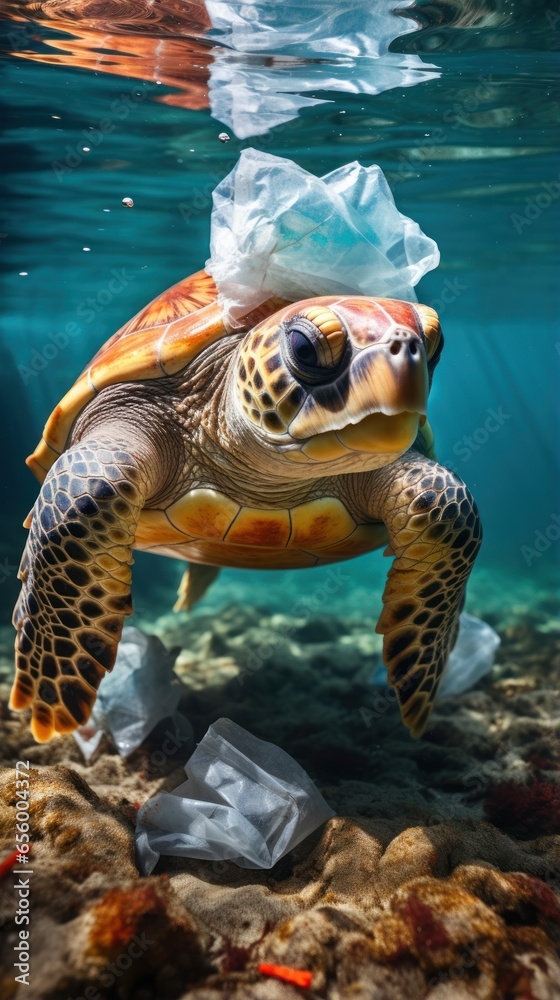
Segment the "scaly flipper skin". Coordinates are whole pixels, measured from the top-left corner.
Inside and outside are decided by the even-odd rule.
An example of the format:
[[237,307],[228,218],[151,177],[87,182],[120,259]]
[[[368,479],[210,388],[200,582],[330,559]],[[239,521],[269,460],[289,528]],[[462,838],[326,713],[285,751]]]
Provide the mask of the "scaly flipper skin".
[[48,741],[54,732],[67,733],[88,720],[101,678],[113,667],[124,619],[131,611],[130,588],[132,550],[137,523],[148,485],[141,464],[115,442],[92,437],[70,448],[56,461],[46,478],[32,514],[30,532],[20,568],[22,591],[13,616],[18,633],[16,640],[16,673],[10,705],[16,709],[32,706],[32,733],[38,742]]
[[390,682],[396,690],[404,722],[415,736],[420,736],[428,720],[448,657],[455,643],[466,583],[481,543],[482,534],[479,516],[475,502],[467,487],[456,475],[434,461],[411,450],[396,462],[371,476],[375,514],[384,520],[390,536],[390,547],[395,556],[383,596],[384,606],[376,631],[384,635],[383,654]]

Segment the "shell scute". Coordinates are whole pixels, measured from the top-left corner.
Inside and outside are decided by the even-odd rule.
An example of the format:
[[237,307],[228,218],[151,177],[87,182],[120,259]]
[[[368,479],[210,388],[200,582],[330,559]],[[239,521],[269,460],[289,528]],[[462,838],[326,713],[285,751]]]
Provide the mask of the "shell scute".
[[380,523],[359,524],[348,537],[336,543],[312,550],[314,554],[326,562],[334,561],[338,559],[350,559],[388,544],[389,536],[385,525]]
[[216,301],[217,291],[214,281],[206,271],[200,271],[183,279],[159,295],[127,322],[101,349],[100,355],[117,340],[137,332],[169,324]]
[[154,545],[158,545],[178,543],[183,543],[191,537],[172,524],[163,510],[151,510],[144,508],[141,513],[138,524],[135,543],[137,547],[148,547]]
[[201,488],[191,490],[167,509],[167,516],[172,525],[177,528],[185,534],[195,538],[222,540],[240,509],[239,505],[222,494],[212,489]]
[[[64,451],[73,423],[86,404],[102,389],[119,383],[156,379],[175,374],[183,369],[207,347],[231,333],[224,325],[215,282],[209,274],[203,270],[182,280],[158,296],[129,321],[100,348],[89,365],[52,413],[45,427],[42,439],[27,463],[41,483],[54,461]],[[269,298],[239,321],[239,329],[247,329],[266,318],[287,303],[277,298]]]
[[152,301],[107,341],[54,410],[46,424],[41,441],[33,454],[27,460],[27,464],[41,482],[56,458],[64,451],[73,423],[86,404],[102,389],[118,383],[160,378],[181,370],[207,346],[227,334],[222,322],[215,283],[207,272],[201,271],[179,282]]
[[307,550],[319,548],[326,545],[339,542],[353,532],[356,527],[356,523],[340,500],[330,497],[326,497],[298,505],[291,510],[292,526],[292,532],[289,545]]
[[228,531],[225,539],[225,543],[271,547],[286,547],[290,536],[290,516],[287,509],[263,509],[243,507]]

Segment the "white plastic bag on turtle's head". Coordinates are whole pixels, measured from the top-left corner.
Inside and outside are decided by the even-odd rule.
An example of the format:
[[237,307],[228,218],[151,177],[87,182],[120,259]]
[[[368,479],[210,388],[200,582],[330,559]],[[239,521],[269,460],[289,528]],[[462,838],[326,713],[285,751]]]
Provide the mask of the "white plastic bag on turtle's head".
[[302,767],[278,746],[259,739],[224,717],[210,727],[185,767],[188,780],[171,793],[161,793],[148,800],[138,812],[136,834],[137,856],[140,870],[150,875],[161,854],[210,860],[229,860],[244,868],[270,868],[283,856],[334,814]]
[[273,296],[292,302],[315,296],[333,294],[360,294],[416,301],[414,286],[426,272],[439,264],[439,252],[435,242],[423,234],[416,223],[399,212],[380,166],[363,167],[356,161],[319,178],[287,159],[248,148],[242,152],[238,163],[214,191],[211,227],[211,257],[205,266],[216,281],[227,326],[235,330],[245,315]]

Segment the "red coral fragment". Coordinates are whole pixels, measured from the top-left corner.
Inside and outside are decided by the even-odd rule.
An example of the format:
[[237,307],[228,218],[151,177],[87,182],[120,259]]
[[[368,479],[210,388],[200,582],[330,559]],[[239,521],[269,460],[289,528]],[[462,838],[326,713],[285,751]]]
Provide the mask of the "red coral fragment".
[[116,887],[107,891],[104,895],[92,908],[93,924],[90,934],[91,948],[96,952],[107,954],[126,946],[140,927],[141,922],[149,915],[162,919],[166,913],[166,904],[153,885],[140,883],[131,888]]
[[513,964],[509,964],[499,970],[497,974],[496,985],[499,992],[499,996],[512,1000],[538,1000],[532,989],[533,983],[533,977],[532,972],[522,966],[514,959]]
[[496,826],[519,837],[532,837],[543,835],[560,833],[560,785],[539,779],[526,784],[507,779],[490,787],[485,798],[484,807],[487,818]]
[[560,906],[555,894],[546,883],[539,879],[522,873],[510,873],[508,877],[510,882],[516,886],[518,891],[520,900],[531,905],[538,915],[560,926]]
[[307,988],[311,986],[313,975],[311,971],[297,970],[290,967],[265,963],[260,963],[257,970],[264,975],[270,976],[300,987]]
[[222,968],[222,972],[235,972],[244,971],[249,960],[252,949],[226,943],[224,950],[224,958]]
[[450,944],[450,938],[443,924],[436,919],[430,907],[415,895],[410,894],[407,899],[399,903],[398,910],[401,917],[406,921],[413,936],[416,948],[420,950],[424,949],[433,950],[446,947]]
[[536,771],[543,771],[560,770],[560,764],[551,758],[535,751],[533,751],[528,758],[528,762]]

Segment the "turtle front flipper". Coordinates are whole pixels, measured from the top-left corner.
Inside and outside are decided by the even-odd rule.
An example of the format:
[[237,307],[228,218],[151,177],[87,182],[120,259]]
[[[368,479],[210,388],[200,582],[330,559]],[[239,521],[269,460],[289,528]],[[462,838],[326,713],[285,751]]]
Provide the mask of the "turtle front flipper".
[[67,733],[88,721],[100,681],[113,666],[125,616],[131,613],[130,589],[132,552],[138,518],[148,490],[145,472],[123,446],[98,438],[84,441],[64,452],[48,472],[32,513],[29,536],[20,568],[22,591],[14,613],[14,624],[18,631],[16,639],[16,675],[10,701],[12,709],[32,708],[32,732],[38,742],[48,741],[54,732]]
[[417,452],[409,451],[399,461],[372,474],[374,514],[385,522],[390,536],[390,548],[395,557],[383,596],[384,606],[376,631],[384,635],[383,656],[391,685],[395,688],[404,721],[414,736],[419,736],[425,727],[450,653],[456,641],[466,584],[481,543],[481,526],[476,504],[466,485],[451,471]]

